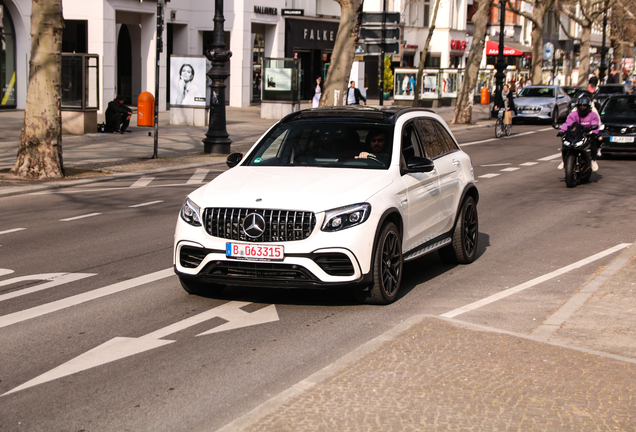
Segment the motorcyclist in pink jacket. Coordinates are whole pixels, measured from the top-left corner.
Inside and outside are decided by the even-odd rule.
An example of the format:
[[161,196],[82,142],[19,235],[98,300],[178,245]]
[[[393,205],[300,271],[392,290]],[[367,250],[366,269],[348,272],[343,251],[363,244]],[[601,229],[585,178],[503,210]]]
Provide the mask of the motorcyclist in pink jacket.
[[[596,137],[590,140],[591,150],[591,157],[592,171],[596,172],[598,168],[597,158],[598,154],[598,146],[600,138],[598,135],[598,128],[600,121],[599,115],[592,111],[590,98],[586,96],[581,96],[577,102],[577,109],[570,113],[560,129],[560,135],[567,131],[568,127],[575,123],[579,123],[581,126],[588,127],[597,126],[597,128],[591,131]],[[564,169],[564,162],[563,160],[557,169]]]

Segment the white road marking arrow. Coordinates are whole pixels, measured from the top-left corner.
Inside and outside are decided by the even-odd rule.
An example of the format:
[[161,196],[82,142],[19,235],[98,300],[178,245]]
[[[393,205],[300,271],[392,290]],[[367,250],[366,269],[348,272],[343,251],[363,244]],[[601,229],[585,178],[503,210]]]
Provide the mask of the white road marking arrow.
[[92,368],[173,343],[175,340],[162,340],[162,338],[218,316],[228,322],[196,336],[199,336],[244,327],[271,322],[279,320],[275,305],[270,305],[255,312],[249,313],[239,309],[251,303],[232,301],[212,309],[137,338],[117,337],[7,392],[3,396]]
[[[47,274],[31,275],[0,281],[0,287],[9,285],[21,282],[34,280],[51,281],[46,283],[45,283],[21,290],[12,292],[6,294],[0,295],[0,301],[2,301],[36,292],[64,284],[80,280],[95,275],[90,273],[49,273]],[[2,269],[0,269],[0,275],[2,275]]]

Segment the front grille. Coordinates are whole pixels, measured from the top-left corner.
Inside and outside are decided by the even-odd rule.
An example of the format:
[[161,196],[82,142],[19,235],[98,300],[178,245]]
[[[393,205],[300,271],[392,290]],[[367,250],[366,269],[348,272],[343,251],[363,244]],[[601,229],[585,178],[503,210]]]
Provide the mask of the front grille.
[[618,126],[607,126],[606,124],[606,128],[610,133],[617,134],[623,134],[622,129],[626,128],[627,130],[623,133],[633,134],[631,133],[636,133],[636,127],[632,127]]
[[[230,208],[206,208],[204,212],[204,225],[207,233],[212,236],[232,240],[255,242],[283,242],[303,240],[310,236],[316,224],[316,218],[313,212],[260,209]],[[245,217],[252,213],[257,213],[265,219],[265,228],[263,234],[257,238],[248,237],[243,230],[243,224]]]
[[318,280],[311,273],[302,267],[297,265],[277,263],[261,263],[238,261],[213,261],[208,264],[200,274],[206,274],[215,277],[227,283],[230,279],[234,283],[245,283],[250,280],[259,281],[263,281],[278,282],[283,284],[287,282],[310,282]]
[[354,274],[354,269],[350,259],[345,254],[339,253],[322,253],[316,255],[314,259],[313,259],[324,272],[332,276],[350,276]]

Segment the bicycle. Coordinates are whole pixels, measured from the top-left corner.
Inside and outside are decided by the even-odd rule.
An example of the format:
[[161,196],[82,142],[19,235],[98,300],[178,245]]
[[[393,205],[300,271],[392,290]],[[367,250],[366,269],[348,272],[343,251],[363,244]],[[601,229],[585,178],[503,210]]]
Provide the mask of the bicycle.
[[506,136],[511,136],[512,124],[508,125],[504,124],[504,117],[505,109],[501,107],[498,111],[498,118],[495,127],[495,137],[500,138],[505,132]]

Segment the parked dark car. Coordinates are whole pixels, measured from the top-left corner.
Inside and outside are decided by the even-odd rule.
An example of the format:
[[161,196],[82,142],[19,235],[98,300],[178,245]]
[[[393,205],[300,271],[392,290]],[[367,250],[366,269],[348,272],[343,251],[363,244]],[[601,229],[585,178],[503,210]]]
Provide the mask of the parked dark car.
[[616,95],[627,94],[629,93],[628,86],[621,84],[606,84],[598,87],[594,94],[595,99],[601,106],[608,97]]
[[627,152],[636,152],[636,95],[620,95],[607,98],[601,108],[600,113],[602,125],[599,132],[603,138],[602,153],[604,156],[612,153]]
[[572,98],[580,91],[585,90],[583,87],[575,86],[562,86],[562,88],[565,92],[566,94]]

